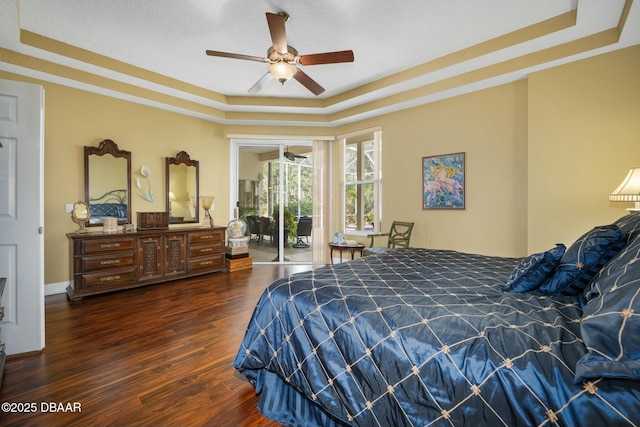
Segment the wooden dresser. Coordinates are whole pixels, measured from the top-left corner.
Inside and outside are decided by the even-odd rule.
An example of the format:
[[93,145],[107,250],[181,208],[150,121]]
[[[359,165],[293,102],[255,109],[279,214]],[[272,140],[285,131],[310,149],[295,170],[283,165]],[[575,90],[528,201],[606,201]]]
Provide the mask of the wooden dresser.
[[71,300],[77,300],[85,296],[141,286],[225,270],[225,227],[215,227],[209,228],[193,227],[161,230],[140,231],[129,233],[112,233],[94,232],[81,234],[71,233],[66,235],[70,241],[70,260],[73,277],[72,284],[66,289]]

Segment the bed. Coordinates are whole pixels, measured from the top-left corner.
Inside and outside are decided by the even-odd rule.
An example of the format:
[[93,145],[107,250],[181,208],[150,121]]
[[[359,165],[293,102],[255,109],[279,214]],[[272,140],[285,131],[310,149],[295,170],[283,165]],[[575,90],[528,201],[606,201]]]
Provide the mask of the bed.
[[431,249],[399,249],[278,279],[267,288],[256,306],[234,363],[237,370],[248,378],[260,395],[258,409],[267,417],[288,426],[635,426],[640,423],[640,212],[589,231],[567,248],[563,245],[523,258],[506,258]]

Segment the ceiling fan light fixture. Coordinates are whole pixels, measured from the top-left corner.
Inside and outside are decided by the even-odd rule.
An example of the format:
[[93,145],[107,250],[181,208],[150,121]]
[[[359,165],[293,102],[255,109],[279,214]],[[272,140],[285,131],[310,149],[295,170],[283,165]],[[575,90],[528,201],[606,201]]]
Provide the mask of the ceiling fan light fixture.
[[210,56],[223,57],[269,63],[268,71],[249,89],[248,94],[257,94],[273,77],[283,85],[292,77],[316,96],[324,93],[325,89],[302,70],[296,67],[297,63],[304,66],[309,65],[330,64],[354,61],[353,51],[349,50],[320,53],[300,56],[295,48],[287,44],[285,27],[285,23],[289,20],[289,16],[285,11],[277,14],[267,12],[266,17],[273,45],[267,51],[266,57],[261,57],[211,50],[206,50],[205,53]]
[[282,84],[294,76],[297,71],[296,67],[288,62],[283,60],[271,64],[268,70],[271,75],[275,78]]

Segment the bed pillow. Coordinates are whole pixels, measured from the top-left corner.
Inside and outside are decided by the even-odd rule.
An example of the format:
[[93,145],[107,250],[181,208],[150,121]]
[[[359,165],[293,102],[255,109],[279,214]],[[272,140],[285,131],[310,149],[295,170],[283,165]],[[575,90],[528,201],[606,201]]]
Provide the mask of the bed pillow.
[[550,295],[577,295],[581,293],[593,278],[622,248],[626,243],[626,235],[614,225],[597,226],[583,235],[567,249],[553,275],[542,284],[539,289],[543,293]]
[[628,236],[627,242],[630,242],[635,236],[640,234],[640,212],[633,212],[629,214],[622,217],[616,221],[612,225],[616,226],[624,233]]
[[616,378],[640,379],[640,306],[640,232],[623,250],[612,259],[609,263],[594,279],[585,293],[586,301],[581,322],[581,335],[588,352],[576,365],[575,374],[576,384],[587,378],[609,377]]
[[559,263],[561,258],[565,252],[566,248],[564,244],[557,244],[556,247],[548,251],[534,254],[522,259],[514,269],[507,281],[507,285],[504,291],[515,292],[528,292],[536,289],[554,272]]

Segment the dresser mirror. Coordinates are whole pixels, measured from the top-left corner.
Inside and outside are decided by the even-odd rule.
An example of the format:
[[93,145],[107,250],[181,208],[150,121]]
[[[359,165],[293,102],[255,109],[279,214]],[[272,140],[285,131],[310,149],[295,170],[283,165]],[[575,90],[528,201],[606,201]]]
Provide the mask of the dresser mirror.
[[169,213],[169,221],[172,224],[187,223],[197,223],[199,219],[199,162],[195,160],[191,160],[189,156],[185,151],[181,151],[174,157],[167,157],[166,160],[166,208]]
[[131,223],[131,155],[129,151],[120,150],[115,142],[109,139],[102,140],[98,147],[84,146],[85,201],[89,206],[91,215],[88,226],[97,226],[102,225],[104,217],[115,217],[120,225]]
[[91,215],[89,207],[82,201],[77,201],[73,206],[71,213],[71,218],[73,222],[77,224],[80,228],[75,233],[86,233],[87,231],[85,225],[90,221]]

